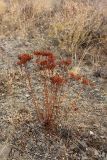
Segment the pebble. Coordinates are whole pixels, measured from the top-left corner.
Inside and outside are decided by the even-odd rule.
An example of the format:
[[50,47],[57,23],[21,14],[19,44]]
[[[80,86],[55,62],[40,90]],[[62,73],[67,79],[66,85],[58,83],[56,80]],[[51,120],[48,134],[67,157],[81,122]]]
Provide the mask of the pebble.
[[97,150],[95,148],[94,153],[94,155],[97,156],[99,156],[99,154]]
[[90,135],[94,135],[94,132],[90,131]]
[[25,95],[27,99],[28,98],[31,96],[28,94]]

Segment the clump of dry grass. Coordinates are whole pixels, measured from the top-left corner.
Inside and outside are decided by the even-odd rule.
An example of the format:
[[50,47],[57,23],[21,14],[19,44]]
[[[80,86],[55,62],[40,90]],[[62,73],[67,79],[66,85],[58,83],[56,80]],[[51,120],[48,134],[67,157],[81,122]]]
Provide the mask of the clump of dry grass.
[[96,53],[97,53],[101,52],[103,48],[105,53],[105,45],[107,40],[106,35],[106,20],[104,19],[105,11],[103,13],[103,8],[102,10],[98,10],[95,6],[90,4],[86,1],[87,2],[68,0],[59,1],[47,0],[49,1],[42,0],[38,1],[27,0],[23,2],[22,0],[11,0],[7,7],[3,1],[1,1],[0,6],[2,14],[0,14],[1,21],[0,30],[0,34],[6,36],[18,36],[26,38],[33,38],[35,39],[41,35],[45,40],[50,42],[51,39],[53,45],[57,45],[57,47],[61,50],[66,50],[66,52],[70,53],[74,59],[77,59],[77,55],[81,54],[85,56],[87,53],[92,52],[95,47],[96,49]]
[[[37,1],[27,0],[23,2],[22,0],[13,0],[7,3],[7,5],[2,1],[0,4],[2,6],[0,6],[2,13],[1,18],[1,22],[0,31],[2,35],[17,35],[21,37],[25,37],[31,34],[35,35],[35,30],[37,30],[38,29],[34,26],[38,23],[38,20],[40,24],[41,18],[41,12],[43,16],[45,13],[46,12],[51,12],[53,8],[54,5],[51,0],[50,0],[47,2],[44,0]],[[45,17],[49,18],[48,17],[46,14]]]
[[65,5],[63,7],[62,13],[57,13],[53,19],[50,26],[49,36],[57,41],[58,41],[58,47],[72,54],[74,58],[80,53],[83,52],[84,49],[89,49],[89,51],[95,47],[98,49],[100,48],[105,40],[101,35],[106,33],[102,33],[104,20],[103,17],[102,13],[98,11],[95,7],[88,4],[66,1]]

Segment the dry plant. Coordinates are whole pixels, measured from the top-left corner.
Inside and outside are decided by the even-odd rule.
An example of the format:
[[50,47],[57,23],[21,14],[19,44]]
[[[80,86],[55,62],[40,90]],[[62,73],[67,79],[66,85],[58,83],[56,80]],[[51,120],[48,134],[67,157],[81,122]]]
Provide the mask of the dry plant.
[[[69,69],[72,65],[72,61],[69,59],[65,58],[60,60],[56,59],[55,55],[49,51],[35,51],[32,55],[24,53],[25,54],[19,54],[18,57],[19,61],[16,63],[21,67],[19,68],[23,71],[25,78],[26,76],[27,87],[31,96],[32,102],[35,107],[38,119],[41,122],[46,126],[48,126],[57,120],[60,115],[61,105],[63,98],[66,93],[64,91],[64,86],[66,86],[69,90],[70,85],[69,80],[74,80],[88,86],[93,86],[93,83],[89,80],[83,76],[81,76],[73,72],[69,72]],[[76,107],[76,101],[78,101],[79,96],[83,93],[80,91],[77,97],[72,101],[72,105],[74,110],[75,111],[79,109]],[[35,85],[33,81],[34,81],[38,81],[38,84],[41,89],[40,97],[38,97],[38,94],[36,90],[35,92]],[[29,66],[29,63],[32,59],[32,64],[33,65]],[[32,80],[34,75],[35,79],[36,80]]]
[[45,0],[34,0],[36,1],[30,0],[24,0],[26,1],[19,0],[15,0],[7,1],[6,3],[2,0],[0,4],[1,11],[0,15],[1,21],[0,29],[1,35],[15,36],[16,35],[20,36],[22,38],[28,37],[32,34],[34,36],[37,30],[36,26],[37,26],[39,22],[41,25],[41,12],[44,17],[44,14],[46,19],[50,18],[49,17],[49,14],[48,15],[46,14],[47,12],[50,13],[50,15],[53,8],[55,7],[53,7],[57,2],[59,6],[59,4],[57,1],[53,2],[52,0],[48,0],[48,2]]
[[[84,41],[89,33],[98,31],[98,30],[102,23],[102,19],[101,15],[103,11],[99,11],[93,6],[88,3],[85,4],[81,2],[70,0],[65,1],[63,0],[55,1],[57,0],[46,0],[48,1],[42,0],[34,0],[36,1],[30,0],[24,0],[26,1],[18,0],[12,0],[7,3],[7,4],[2,0],[0,3],[0,9],[2,13],[1,18],[2,19],[1,26],[1,32],[5,30],[4,34],[7,31],[12,33],[11,30],[16,32],[20,30],[22,34],[28,34],[28,32],[36,29],[38,29],[34,27],[38,20],[41,21],[41,17],[44,16],[47,22],[48,27],[51,21],[54,22],[50,25],[56,28],[56,30],[59,30],[58,35],[60,30],[66,31],[71,30],[70,34],[69,34],[72,38],[72,34],[74,35],[73,42],[74,44],[79,41],[83,38],[83,42]],[[51,14],[54,12],[53,16],[51,16]],[[64,28],[65,29],[60,29],[60,28]],[[58,12],[57,10],[56,8],[58,8]],[[49,12],[50,13],[50,15],[49,17]]]
[[[1,9],[0,16],[1,22],[0,29],[0,35],[6,37],[12,36],[14,37],[19,36],[17,37],[23,38],[32,39],[36,41],[40,37],[49,44],[53,45],[57,47],[62,51],[70,53],[76,64],[78,57],[84,56],[88,54],[92,54],[92,60],[94,56],[97,62],[97,56],[102,55],[99,53],[105,53],[106,51],[107,36],[106,35],[107,31],[106,14],[106,9],[98,9],[94,4],[82,1],[64,0],[58,0],[60,1],[52,0],[24,0],[26,1],[18,0],[13,0],[5,2],[2,0],[0,2],[0,11]],[[94,49],[95,53],[92,53]]]
[[99,12],[95,7],[96,6],[91,6],[88,4],[81,3],[70,1],[66,1],[63,7],[62,12],[57,13],[53,19],[53,20],[51,23],[49,31],[49,36],[54,40],[58,41],[58,47],[66,51],[71,54],[74,58],[82,51],[80,50],[92,48],[96,46],[96,48],[99,48],[100,47],[102,42],[102,38],[100,33],[103,26],[103,18],[102,13]]

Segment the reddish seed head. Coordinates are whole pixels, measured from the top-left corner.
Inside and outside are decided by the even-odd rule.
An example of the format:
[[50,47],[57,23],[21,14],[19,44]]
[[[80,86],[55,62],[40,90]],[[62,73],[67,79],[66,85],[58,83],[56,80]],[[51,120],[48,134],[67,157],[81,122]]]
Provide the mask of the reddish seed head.
[[17,62],[17,65],[23,65],[24,63],[24,65],[33,58],[32,57],[32,56],[28,54],[24,53],[25,54],[20,54],[19,53],[18,58],[20,61]]
[[52,63],[48,65],[47,64],[47,69],[52,70],[56,67],[56,64]]
[[41,51],[35,51],[32,53],[36,56],[42,56],[43,52]]
[[39,64],[40,66],[39,65],[40,69],[50,69],[50,70],[55,68],[56,65],[55,60],[55,56],[53,55],[54,54],[48,51],[34,51],[34,55],[39,56],[44,56],[48,59],[45,60],[40,62]]
[[75,75],[74,79],[75,77],[75,81],[76,79],[77,81],[81,80],[82,77],[78,75]]
[[43,61],[39,63],[39,65],[40,69],[44,69],[42,70],[47,69],[52,70],[57,66],[53,63],[50,63],[46,61],[47,62]]
[[75,78],[76,74],[74,72],[70,72],[69,74],[70,78]]
[[48,51],[44,51],[43,54],[43,56],[50,57],[48,56],[53,57],[54,56],[53,53],[52,53]]
[[60,61],[60,65],[63,65],[68,66],[72,63],[71,59],[68,59]]
[[46,60],[43,61],[42,62],[41,60],[40,65],[45,67],[46,66],[48,65],[48,61]]
[[85,85],[90,85],[91,84],[89,80],[84,78],[81,76],[74,74],[76,73],[71,72],[69,75],[71,79],[72,78],[78,81],[81,80],[81,83]]
[[70,72],[69,76],[70,74],[70,78],[72,78],[76,80],[77,81],[81,80],[83,78],[79,75],[74,73],[75,72]]
[[25,60],[21,60],[17,62],[17,65],[24,65],[28,62]]
[[19,61],[15,64],[20,65],[24,64],[21,62],[23,61]]
[[32,56],[28,54],[24,53],[25,54],[20,54],[18,55],[18,59],[23,62],[26,62],[31,60],[32,58]]
[[82,83],[85,85],[90,85],[90,81],[87,79],[82,79]]
[[56,66],[56,65],[55,61],[54,56],[48,56],[48,59],[40,62],[39,62],[38,66],[39,64],[40,69],[47,69],[51,70],[55,68]]
[[37,56],[44,56],[48,57],[49,56],[53,56],[53,53],[52,53],[48,51],[34,51],[33,54]]
[[50,55],[48,56],[48,60],[50,63],[54,63],[56,59],[54,55]]
[[65,82],[64,78],[58,75],[56,75],[50,78],[50,79],[53,84],[59,85],[63,85]]

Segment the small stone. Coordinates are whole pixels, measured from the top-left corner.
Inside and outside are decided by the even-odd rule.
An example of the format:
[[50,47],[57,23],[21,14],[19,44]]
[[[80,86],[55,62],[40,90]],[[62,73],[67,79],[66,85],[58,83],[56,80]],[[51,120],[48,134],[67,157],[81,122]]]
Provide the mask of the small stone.
[[14,154],[14,158],[17,159],[18,158],[20,154],[19,151],[15,151]]
[[102,158],[103,158],[107,157],[105,152],[102,153]]
[[28,94],[24,95],[27,97],[25,98],[29,98],[30,95]]
[[86,156],[82,156],[82,160],[87,160],[89,158]]
[[95,148],[94,153],[94,155],[97,156],[100,154],[98,152]]
[[99,136],[103,139],[105,139],[107,137],[103,136]]
[[90,131],[90,135],[94,135],[94,132]]
[[40,146],[42,145],[42,142],[38,142],[37,145]]

